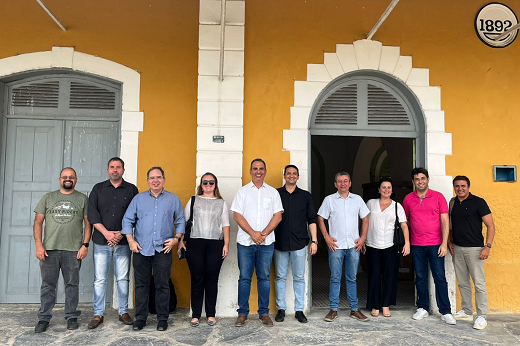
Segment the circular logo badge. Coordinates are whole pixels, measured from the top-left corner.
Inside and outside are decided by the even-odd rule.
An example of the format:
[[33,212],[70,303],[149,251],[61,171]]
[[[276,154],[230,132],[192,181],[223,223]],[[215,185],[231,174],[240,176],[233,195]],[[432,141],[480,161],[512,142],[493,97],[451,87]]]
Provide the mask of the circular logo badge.
[[78,213],[78,209],[75,204],[71,201],[67,200],[62,200],[57,202],[50,208],[50,212],[54,221],[59,224],[66,224],[72,221],[77,213]]
[[476,17],[475,22],[475,29],[478,36],[486,45],[495,48],[504,48],[510,45],[516,38],[518,34],[518,30],[513,30],[504,37],[498,38],[512,27],[518,24],[518,20],[514,12],[506,5],[499,3],[491,3],[481,8]]

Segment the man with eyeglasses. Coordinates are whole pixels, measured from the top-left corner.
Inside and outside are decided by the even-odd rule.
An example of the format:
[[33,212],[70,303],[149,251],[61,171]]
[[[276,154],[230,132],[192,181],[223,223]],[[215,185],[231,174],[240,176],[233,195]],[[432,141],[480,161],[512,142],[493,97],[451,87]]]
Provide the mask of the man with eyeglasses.
[[149,293],[152,271],[153,273],[156,292],[155,297],[158,323],[157,330],[164,331],[168,328],[169,306],[169,300],[170,296],[169,283],[173,258],[171,253],[174,246],[179,244],[185,228],[185,219],[183,207],[178,197],[174,194],[164,189],[165,177],[163,169],[156,166],[149,169],[147,173],[147,181],[150,189],[135,196],[128,208],[123,218],[123,229],[122,234],[126,235],[130,249],[133,253],[133,262],[135,282],[136,311],[133,329],[137,331],[142,330],[146,323],[148,312]]
[[[86,195],[75,190],[77,179],[75,169],[68,167],[61,171],[59,180],[61,189],[46,194],[42,197],[35,209],[34,234],[36,249],[36,256],[40,262],[40,266],[42,281],[40,294],[41,298],[41,306],[37,314],[39,321],[34,329],[36,333],[45,332],[52,316],[52,310],[56,301],[57,286],[60,270],[64,279],[65,291],[65,318],[67,322],[67,329],[71,330],[79,328],[77,320],[81,313],[77,308],[79,299],[79,272],[81,265],[81,260],[87,256],[89,243],[91,235],[91,227],[87,219],[88,199]],[[45,228],[42,227],[45,220]]]
[[89,197],[88,219],[93,226],[93,233],[92,238],[93,242],[94,268],[94,292],[93,297],[94,317],[88,325],[88,329],[95,329],[103,322],[106,302],[106,286],[109,269],[113,260],[115,277],[117,285],[117,295],[119,320],[126,325],[132,325],[133,321],[128,312],[129,274],[130,270],[131,254],[126,237],[122,237],[122,219],[127,208],[134,196],[138,194],[137,187],[123,179],[124,169],[124,161],[117,156],[108,160],[107,171],[109,179],[95,185]]
[[270,277],[270,270],[274,249],[275,235],[273,231],[281,220],[283,209],[282,203],[278,191],[264,182],[266,174],[266,165],[262,159],[256,159],[251,162],[250,168],[251,182],[240,189],[235,196],[231,208],[234,213],[234,219],[239,227],[237,238],[238,262],[240,273],[238,285],[238,317],[235,323],[236,328],[244,326],[249,312],[249,298],[253,271],[256,270],[258,294],[259,318],[265,326],[272,327],[273,323],[269,316]]

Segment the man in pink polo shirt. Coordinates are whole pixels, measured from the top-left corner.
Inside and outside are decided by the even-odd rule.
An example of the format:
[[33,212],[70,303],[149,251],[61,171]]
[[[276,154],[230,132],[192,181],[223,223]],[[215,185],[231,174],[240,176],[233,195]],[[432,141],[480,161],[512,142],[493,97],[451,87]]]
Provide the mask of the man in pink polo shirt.
[[441,314],[441,320],[453,325],[457,323],[451,313],[451,307],[448,295],[448,287],[445,275],[444,257],[448,252],[447,246],[449,231],[449,222],[448,209],[446,201],[441,193],[429,189],[429,175],[426,169],[419,167],[413,169],[411,175],[415,190],[404,198],[403,206],[409,223],[411,250],[416,277],[415,281],[417,293],[417,310],[412,318],[420,321],[429,315],[430,306],[428,290],[428,263],[429,263],[435,285],[437,305]]

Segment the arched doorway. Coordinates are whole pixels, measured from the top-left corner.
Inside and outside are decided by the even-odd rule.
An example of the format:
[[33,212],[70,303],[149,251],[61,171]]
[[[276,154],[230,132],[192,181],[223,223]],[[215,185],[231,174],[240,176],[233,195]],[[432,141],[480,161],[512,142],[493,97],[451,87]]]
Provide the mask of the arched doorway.
[[[55,47],[51,51],[25,54],[0,60],[0,84],[2,111],[0,134],[2,149],[0,177],[1,224],[0,229],[2,252],[0,288],[0,302],[39,302],[39,268],[35,261],[32,236],[33,208],[43,194],[57,188],[57,175],[61,167],[70,165],[76,168],[79,180],[76,189],[88,193],[92,184],[105,179],[106,160],[118,154],[126,161],[127,171],[126,179],[135,183],[136,178],[138,134],[142,129],[143,114],[139,110],[139,74],[131,69],[104,59],[76,52],[73,48]],[[87,275],[82,296],[85,301],[91,301],[91,275]],[[81,271],[86,272],[92,261],[87,259]]]
[[[429,86],[429,70],[413,68],[411,56],[401,56],[399,47],[383,46],[379,41],[361,40],[350,44],[338,44],[336,53],[324,53],[324,64],[307,64],[307,81],[295,81],[294,105],[291,109],[291,128],[284,131],[284,150],[290,151],[290,162],[300,168],[300,184],[302,188],[307,188],[315,195],[321,196],[319,191],[314,191],[312,165],[316,162],[326,163],[323,157],[312,157],[315,150],[313,136],[342,137],[349,131],[350,144],[366,151],[365,157],[374,158],[370,156],[371,149],[375,152],[392,141],[397,141],[401,138],[409,143],[388,145],[391,151],[394,147],[407,147],[416,164],[425,166],[430,171],[430,186],[448,198],[452,196],[451,178],[445,173],[445,155],[451,155],[451,134],[444,131],[444,113],[441,109],[440,96],[440,87]],[[344,82],[347,75],[354,80],[366,78],[367,87],[363,90],[357,88],[355,92],[364,92],[368,95],[368,83],[387,91],[385,87],[390,87],[394,91],[389,93],[402,101],[406,106],[420,116],[413,118],[409,124],[396,124],[392,127],[396,131],[390,131],[386,128],[370,127],[368,121],[368,112],[356,128],[347,123],[333,125],[326,129],[326,122],[315,128],[313,123],[315,110],[323,96],[330,95]],[[446,269],[452,302],[455,300],[455,284],[453,268],[450,261],[446,261]],[[311,295],[312,269],[309,265],[307,295],[309,308],[313,297]],[[367,144],[365,138],[381,138],[381,146],[373,148]],[[348,157],[353,166],[358,157],[358,151]],[[430,290],[430,298],[434,301],[433,290]],[[327,173],[321,174],[327,182]],[[348,90],[344,90],[345,95],[348,99]],[[332,187],[333,177],[329,179]],[[381,132],[370,134],[375,130]]]

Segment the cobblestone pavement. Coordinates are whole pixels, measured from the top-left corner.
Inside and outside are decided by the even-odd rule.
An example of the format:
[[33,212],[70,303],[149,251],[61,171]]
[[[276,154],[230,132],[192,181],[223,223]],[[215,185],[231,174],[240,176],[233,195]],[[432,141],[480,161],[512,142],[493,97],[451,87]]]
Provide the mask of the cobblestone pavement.
[[200,327],[190,327],[189,309],[182,309],[170,317],[168,330],[163,332],[156,331],[156,318],[152,314],[148,319],[147,325],[143,330],[138,332],[118,321],[117,311],[108,308],[104,323],[96,329],[88,330],[87,325],[92,317],[92,305],[83,305],[79,308],[84,312],[79,319],[80,329],[73,331],[67,330],[62,304],[57,306],[48,329],[45,333],[35,334],[34,327],[37,322],[36,314],[38,305],[0,304],[0,345],[32,346],[59,345],[163,346],[170,345],[241,345],[390,345],[520,345],[520,315],[502,314],[489,315],[487,328],[483,331],[473,330],[471,322],[459,321],[456,326],[450,326],[441,321],[439,315],[431,315],[423,321],[415,321],[410,317],[414,311],[392,310],[392,318],[376,317],[367,322],[361,322],[348,317],[349,311],[340,309],[338,318],[333,322],[325,322],[323,318],[327,310],[314,310],[308,315],[309,323],[299,324],[292,315],[288,315],[283,323],[274,322],[274,327],[270,328],[264,327],[258,319],[258,315],[250,315],[246,325],[240,328],[234,326],[235,318],[217,318],[217,324],[213,327],[208,326],[202,317]]

